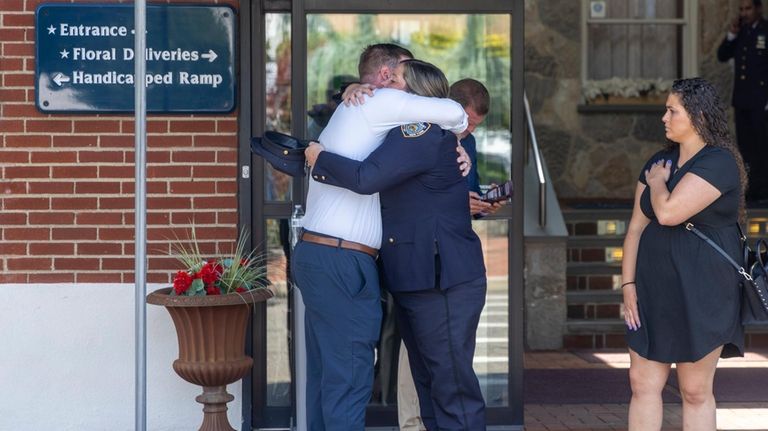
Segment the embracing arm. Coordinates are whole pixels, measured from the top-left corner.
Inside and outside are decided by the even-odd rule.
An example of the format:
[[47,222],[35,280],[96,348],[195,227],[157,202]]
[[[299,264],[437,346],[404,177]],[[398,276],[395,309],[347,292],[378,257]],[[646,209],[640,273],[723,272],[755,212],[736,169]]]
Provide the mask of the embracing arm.
[[643,213],[640,207],[640,199],[646,187],[644,184],[638,182],[636,189],[632,214],[623,245],[622,268],[622,290],[624,298],[625,316],[625,322],[630,329],[635,329],[640,326],[639,312],[637,306],[637,299],[635,282],[637,257],[640,239],[644,230],[650,221]]
[[667,187],[663,169],[667,170],[666,179],[668,175],[669,166],[654,164],[645,176],[650,188],[651,204],[660,225],[673,226],[681,224],[700,212],[720,197],[721,193],[717,188],[699,176],[691,172],[686,173],[670,194]]
[[367,103],[374,103],[381,104],[380,109],[367,110],[368,120],[371,124],[388,129],[405,124],[420,122],[426,122],[439,125],[443,129],[448,130],[454,133],[461,133],[467,128],[468,122],[466,113],[459,103],[449,99],[426,97],[391,89],[379,89]]
[[433,167],[437,160],[439,145],[433,142],[414,143],[403,139],[388,139],[363,161],[357,161],[326,151],[321,151],[317,157],[312,172],[312,177],[317,181],[327,184],[345,188],[359,194],[371,194],[379,192],[421,173]]

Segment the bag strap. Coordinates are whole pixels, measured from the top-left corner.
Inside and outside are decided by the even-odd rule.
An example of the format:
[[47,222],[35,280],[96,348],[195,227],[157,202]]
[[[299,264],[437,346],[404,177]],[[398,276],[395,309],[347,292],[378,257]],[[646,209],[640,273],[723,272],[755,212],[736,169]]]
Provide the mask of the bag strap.
[[739,236],[742,243],[743,255],[743,261],[745,265],[749,265],[749,260],[751,251],[748,244],[747,240],[747,236],[745,235],[740,223],[736,223],[738,230]]
[[736,223],[738,230],[740,238],[743,241],[741,242],[746,242],[747,240],[747,236],[745,235],[741,226],[740,223]]
[[[752,281],[753,280],[750,274],[741,266],[718,245],[702,232],[693,225],[693,224],[689,222],[685,224],[685,228],[693,233],[708,244],[713,248],[731,264],[737,271],[741,275],[748,281]],[[739,226],[739,230],[741,234],[741,229]]]

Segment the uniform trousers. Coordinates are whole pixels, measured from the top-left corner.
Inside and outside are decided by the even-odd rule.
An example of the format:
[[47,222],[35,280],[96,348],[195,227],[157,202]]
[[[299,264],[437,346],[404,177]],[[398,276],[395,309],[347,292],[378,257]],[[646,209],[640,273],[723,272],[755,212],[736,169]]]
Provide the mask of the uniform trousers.
[[374,350],[379,337],[382,315],[377,269],[373,257],[361,252],[300,241],[295,247],[292,258],[292,269],[293,277],[301,291],[306,310],[305,321],[307,360],[307,422],[309,431],[363,431],[365,427],[365,409],[371,397],[373,378]]
[[485,277],[444,290],[436,288],[426,290],[403,292],[393,292],[400,331],[407,349],[412,374],[418,396],[423,424],[428,431],[445,430],[461,430],[468,431],[485,430],[485,405],[478,381],[472,365],[474,356],[476,332],[481,312],[485,304],[486,282]]
[[746,195],[752,199],[763,199],[768,198],[768,135],[766,129],[766,112],[762,109],[742,109],[734,108],[734,114],[738,147],[749,170],[749,186]]

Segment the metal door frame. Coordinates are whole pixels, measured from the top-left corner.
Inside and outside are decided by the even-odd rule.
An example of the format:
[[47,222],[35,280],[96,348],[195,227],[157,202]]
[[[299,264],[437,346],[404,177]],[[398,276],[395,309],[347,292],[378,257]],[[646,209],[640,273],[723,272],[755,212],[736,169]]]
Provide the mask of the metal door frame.
[[[523,190],[525,131],[523,96],[524,87],[524,0],[474,0],[469,10],[465,0],[382,0],[378,2],[354,0],[243,0],[240,5],[239,42],[239,141],[238,202],[239,225],[248,227],[252,233],[250,246],[258,245],[257,252],[262,252],[265,239],[264,223],[267,218],[289,218],[292,210],[291,202],[264,202],[264,162],[250,153],[250,137],[260,135],[264,130],[266,90],[264,81],[265,47],[265,13],[291,13],[291,127],[293,136],[303,137],[306,126],[306,68],[307,64],[306,41],[307,34],[306,17],[307,13],[418,13],[429,14],[452,13],[491,13],[511,15],[510,73],[511,93],[519,97],[511,97],[512,177],[517,190]],[[524,261],[523,194],[516,193],[511,204],[499,214],[498,218],[509,219],[509,291],[508,325],[509,329],[509,406],[487,408],[488,425],[503,425],[522,430],[523,420],[524,288],[523,267]],[[287,408],[266,407],[266,303],[257,304],[247,341],[247,352],[254,357],[254,369],[243,381],[242,408],[243,423],[241,429],[275,428],[275,419],[293,413]],[[397,420],[392,407],[369,408],[370,419]],[[294,202],[304,204],[304,181],[293,181]]]

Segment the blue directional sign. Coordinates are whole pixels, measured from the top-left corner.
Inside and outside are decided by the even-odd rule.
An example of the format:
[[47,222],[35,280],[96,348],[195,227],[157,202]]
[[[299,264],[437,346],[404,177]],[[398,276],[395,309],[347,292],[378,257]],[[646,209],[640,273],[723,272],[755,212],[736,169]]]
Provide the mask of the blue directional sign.
[[[132,5],[108,4],[74,4],[52,3],[39,6],[36,12],[36,102],[38,109],[44,112],[125,112],[134,110],[134,11]],[[147,5],[146,79],[147,95],[147,110],[153,112],[228,112],[235,108],[235,11],[227,6],[207,6]]]

